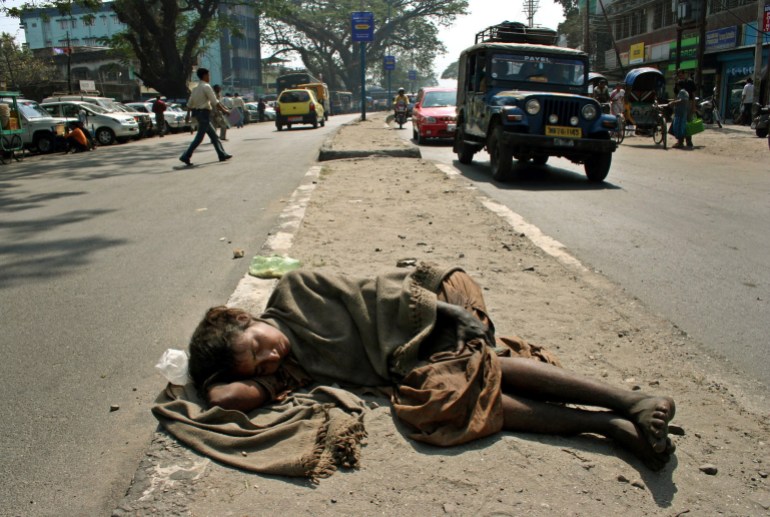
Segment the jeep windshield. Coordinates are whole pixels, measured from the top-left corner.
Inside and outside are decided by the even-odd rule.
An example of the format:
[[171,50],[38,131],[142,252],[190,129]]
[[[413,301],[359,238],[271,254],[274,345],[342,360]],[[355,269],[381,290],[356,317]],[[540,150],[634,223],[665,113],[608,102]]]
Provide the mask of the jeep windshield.
[[496,81],[526,83],[545,83],[569,86],[583,86],[585,81],[585,63],[578,59],[550,56],[542,56],[507,54],[493,54],[491,61],[491,77]]

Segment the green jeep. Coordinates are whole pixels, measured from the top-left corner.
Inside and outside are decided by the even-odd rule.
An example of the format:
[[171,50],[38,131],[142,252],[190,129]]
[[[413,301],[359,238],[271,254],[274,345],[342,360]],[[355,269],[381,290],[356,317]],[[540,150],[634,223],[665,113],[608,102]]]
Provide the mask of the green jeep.
[[505,22],[477,33],[475,45],[463,51],[460,57],[457,100],[457,129],[453,148],[462,164],[470,164],[475,153],[485,148],[489,151],[493,177],[500,181],[507,180],[513,170],[512,159],[544,165],[550,156],[560,156],[584,165],[588,180],[601,183],[608,174],[616,145],[610,138],[610,131],[617,127],[616,116],[603,114],[598,102],[588,96],[588,56],[581,51],[555,46],[556,34],[554,30],[528,27],[519,23]]

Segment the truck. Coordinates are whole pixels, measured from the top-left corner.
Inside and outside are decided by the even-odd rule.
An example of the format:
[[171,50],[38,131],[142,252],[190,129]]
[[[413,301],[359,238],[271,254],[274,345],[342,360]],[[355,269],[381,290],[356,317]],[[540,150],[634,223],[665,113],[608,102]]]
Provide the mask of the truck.
[[531,161],[537,165],[545,165],[551,156],[564,157],[575,163],[582,164],[589,182],[603,182],[609,173],[613,154],[617,147],[610,134],[618,125],[616,116],[602,113],[599,103],[588,95],[589,59],[584,52],[555,45],[558,34],[551,29],[529,27],[521,23],[508,21],[487,28],[476,34],[475,44],[462,52],[460,57],[457,96],[457,127],[453,148],[461,164],[471,164],[475,154],[485,148],[489,152],[493,179],[500,181],[510,180],[513,170],[513,159],[523,162]]
[[[21,98],[17,98],[16,102],[20,116],[22,120],[20,137],[24,148],[34,149],[43,154],[54,151],[56,137],[64,135],[65,130],[68,120],[60,117],[53,117],[35,101]],[[10,103],[10,98],[0,96],[0,103]]]

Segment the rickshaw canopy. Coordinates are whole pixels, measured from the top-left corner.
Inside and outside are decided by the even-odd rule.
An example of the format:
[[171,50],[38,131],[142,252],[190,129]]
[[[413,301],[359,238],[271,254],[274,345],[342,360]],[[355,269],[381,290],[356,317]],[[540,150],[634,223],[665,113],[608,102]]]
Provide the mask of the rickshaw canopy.
[[642,91],[662,91],[665,86],[665,78],[663,73],[658,69],[650,67],[643,67],[629,71],[626,76],[624,81],[627,90]]

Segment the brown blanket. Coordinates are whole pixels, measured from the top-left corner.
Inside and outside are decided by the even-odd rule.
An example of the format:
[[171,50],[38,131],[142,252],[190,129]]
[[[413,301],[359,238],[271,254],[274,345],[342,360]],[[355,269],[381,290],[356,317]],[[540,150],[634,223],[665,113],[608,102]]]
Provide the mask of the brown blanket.
[[313,480],[330,476],[338,467],[357,467],[359,460],[361,440],[365,437],[363,422],[364,404],[357,396],[348,391],[330,387],[318,387],[307,393],[295,393],[280,404],[259,409],[248,414],[216,407],[207,408],[205,402],[199,398],[193,385],[177,386],[169,385],[157,399],[152,411],[165,429],[191,448],[222,463],[253,472],[296,477],[307,477]]

